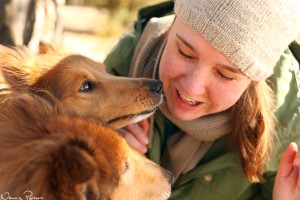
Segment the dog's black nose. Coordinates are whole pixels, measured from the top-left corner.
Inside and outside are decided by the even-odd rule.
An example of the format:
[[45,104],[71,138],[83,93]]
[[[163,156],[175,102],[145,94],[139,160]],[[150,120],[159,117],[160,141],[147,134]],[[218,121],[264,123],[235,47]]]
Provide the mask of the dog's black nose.
[[162,82],[159,80],[154,80],[152,81],[151,81],[149,85],[150,89],[150,91],[157,93],[162,93]]

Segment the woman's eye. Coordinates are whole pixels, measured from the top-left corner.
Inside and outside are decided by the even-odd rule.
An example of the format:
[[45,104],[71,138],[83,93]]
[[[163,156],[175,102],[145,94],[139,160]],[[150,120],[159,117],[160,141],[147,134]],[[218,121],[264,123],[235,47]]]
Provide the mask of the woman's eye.
[[194,59],[194,57],[189,55],[180,49],[180,47],[178,47],[178,51],[180,55],[187,59]]
[[225,75],[219,71],[217,71],[217,74],[223,79],[228,80],[226,81],[231,81],[235,79],[231,77],[230,77],[226,75]]
[[89,90],[93,89],[93,85],[92,82],[88,81],[87,81],[83,82],[83,83],[80,88],[79,91],[91,91]]

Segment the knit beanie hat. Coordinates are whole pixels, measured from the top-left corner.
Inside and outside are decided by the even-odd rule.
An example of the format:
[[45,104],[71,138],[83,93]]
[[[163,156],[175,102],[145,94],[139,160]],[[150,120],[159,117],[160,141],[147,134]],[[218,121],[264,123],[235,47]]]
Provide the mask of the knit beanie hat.
[[187,24],[195,31],[201,35],[214,46],[217,50],[221,52],[247,76],[254,81],[264,80],[272,74],[274,68],[282,53],[297,36],[300,32],[300,0],[175,0],[175,5],[174,10],[176,15]]

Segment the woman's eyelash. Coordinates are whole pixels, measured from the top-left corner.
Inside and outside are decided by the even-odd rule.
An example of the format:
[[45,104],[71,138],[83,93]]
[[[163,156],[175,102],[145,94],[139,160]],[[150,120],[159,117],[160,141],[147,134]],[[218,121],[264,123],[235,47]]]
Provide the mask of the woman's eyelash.
[[217,70],[218,75],[222,78],[229,81],[235,80],[233,78],[229,77],[226,76],[219,71]]
[[191,59],[193,59],[193,57],[186,54],[179,48],[181,47],[178,47],[178,50],[179,54],[186,58]]
[[[218,76],[227,81],[231,81],[235,79],[233,78],[226,76],[218,70],[217,71],[216,69]],[[179,46],[177,48],[180,55],[187,59],[194,59],[194,57],[190,56],[183,52]]]

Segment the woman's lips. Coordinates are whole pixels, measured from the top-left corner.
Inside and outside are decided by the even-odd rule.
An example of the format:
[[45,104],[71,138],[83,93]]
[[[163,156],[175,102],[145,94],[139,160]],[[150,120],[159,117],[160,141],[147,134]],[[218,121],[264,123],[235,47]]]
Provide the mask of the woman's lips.
[[187,108],[188,108],[192,109],[191,108],[195,109],[195,106],[197,106],[201,104],[202,102],[197,101],[190,98],[181,93],[177,90],[176,91],[176,98],[179,104]]

